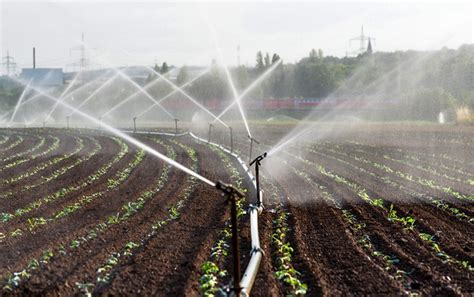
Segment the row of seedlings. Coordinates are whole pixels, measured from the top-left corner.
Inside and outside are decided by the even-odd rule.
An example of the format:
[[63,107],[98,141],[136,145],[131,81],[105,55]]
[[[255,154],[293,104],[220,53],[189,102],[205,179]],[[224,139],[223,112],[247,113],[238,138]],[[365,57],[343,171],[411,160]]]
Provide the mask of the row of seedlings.
[[[199,279],[199,285],[200,291],[203,296],[213,296],[221,291],[222,285],[229,276],[229,272],[224,268],[230,251],[231,229],[231,220],[230,218],[225,221],[225,228],[219,232],[217,241],[212,247],[209,259],[202,264]],[[243,186],[244,180],[239,171],[234,165],[228,154],[216,146],[209,144],[208,147],[217,154],[224,165],[225,169],[230,173],[230,182],[243,193],[248,192]],[[236,201],[237,209],[237,217],[239,221],[246,213],[244,206],[245,198],[241,198]]]
[[[417,157],[413,155],[404,154],[402,153],[403,158],[401,159],[393,157],[387,154],[382,154],[382,155],[377,152],[372,152],[375,154],[382,157],[387,160],[397,163],[426,172],[430,174],[445,178],[452,181],[459,182],[469,185],[474,185],[474,180],[471,174],[465,172],[460,168],[456,167],[452,168],[440,163],[438,163],[434,160],[427,165],[423,166],[423,162]],[[463,179],[458,177],[449,175],[442,171],[442,170],[454,173],[458,175],[464,176],[468,179]],[[354,150],[365,154],[365,151],[360,149]],[[439,168],[443,170],[436,169],[433,165]],[[398,152],[401,152],[401,149],[397,149]]]
[[[184,190],[179,194],[178,201],[167,207],[167,217],[151,222],[148,233],[142,235],[140,241],[129,241],[120,249],[110,253],[106,260],[96,270],[96,278],[91,282],[86,281],[76,283],[76,286],[86,295],[103,288],[112,282],[114,269],[121,263],[125,263],[129,260],[154,237],[166,226],[173,221],[178,220],[181,214],[180,212],[195,190],[199,183],[195,177],[191,176],[187,176],[184,182]],[[191,169],[196,172],[199,170],[199,166],[197,154],[193,148],[179,142],[173,140],[172,143],[182,148],[191,162]],[[168,173],[171,168],[169,165],[165,165]],[[174,161],[176,158],[176,153],[171,156]]]
[[[474,222],[474,218],[465,213],[455,206],[442,199],[435,198],[431,196],[414,191],[402,184],[394,182],[387,176],[381,176],[341,159],[324,153],[313,148],[308,148],[310,152],[324,156],[326,158],[330,158],[371,176],[379,179],[389,186],[397,188],[407,194],[427,201],[433,204],[440,209],[448,214],[453,216],[461,220],[466,221],[471,223]],[[395,174],[400,177],[411,176],[401,172],[394,170],[388,166],[371,161],[355,155],[350,155],[342,151],[338,151],[327,148],[325,149],[331,152],[348,158],[350,158],[378,169],[384,171],[389,174]],[[411,177],[410,180],[415,181]]]
[[[44,151],[33,154],[32,155],[15,161],[3,166],[0,168],[0,172],[1,172],[7,169],[13,168],[21,164],[32,161],[38,158],[43,157],[58,149],[60,145],[60,140],[58,137],[52,136],[53,140],[53,143]],[[24,178],[24,174],[20,174],[20,175],[15,176],[8,179],[4,179],[2,182],[3,184],[7,184],[18,181]]]
[[[282,284],[285,288],[285,295],[306,295],[309,287],[301,279],[302,274],[296,269],[292,263],[292,260],[294,249],[289,239],[289,234],[291,231],[288,221],[291,214],[287,210],[282,202],[279,202],[274,209],[270,211],[274,216],[272,223],[273,230],[270,235],[272,247],[272,256],[277,265],[274,275]],[[268,179],[263,177],[262,181],[264,181],[269,193],[274,201],[282,201],[278,194],[278,188]]]
[[367,190],[360,185],[330,171],[322,166],[309,161],[300,157],[296,157],[289,154],[299,160],[311,167],[317,169],[322,174],[330,178],[339,184],[344,185],[353,192],[363,201],[382,210],[389,222],[401,225],[405,231],[413,234],[428,244],[435,256],[442,260],[444,262],[453,264],[456,266],[469,271],[473,271],[474,267],[470,264],[468,260],[460,260],[455,257],[450,255],[445,252],[439,243],[434,240],[436,236],[423,231],[415,224],[415,218],[409,215],[404,216],[399,214],[394,204],[387,201],[381,198],[372,198],[367,192]]
[[106,189],[95,192],[94,193],[81,196],[76,202],[67,206],[53,214],[48,218],[42,217],[31,217],[26,219],[23,227],[19,227],[10,232],[6,232],[1,239],[4,239],[10,236],[13,237],[19,237],[26,234],[33,233],[39,228],[64,217],[68,216],[95,200],[100,198],[109,191],[117,188],[128,178],[133,170],[143,161],[145,154],[144,150],[139,150],[135,155],[132,161],[123,169],[118,172],[112,177],[107,179],[106,185]]
[[404,264],[394,255],[389,255],[383,252],[372,240],[369,234],[365,223],[360,221],[350,208],[343,206],[339,199],[336,199],[329,191],[326,187],[317,183],[305,172],[299,170],[289,164],[285,161],[282,161],[287,164],[295,174],[301,178],[318,192],[320,192],[324,201],[338,210],[341,216],[348,226],[348,228],[354,238],[356,243],[365,252],[367,256],[374,263],[384,272],[389,274],[389,275],[403,286],[408,294],[412,295],[418,293],[412,289],[410,283],[414,282],[409,277],[413,270],[407,271]]
[[[27,191],[55,180],[66,173],[70,170],[79,165],[87,161],[97,154],[102,148],[101,144],[94,138],[88,138],[94,144],[94,148],[92,150],[88,150],[84,155],[77,159],[72,163],[54,170],[50,175],[46,176],[41,176],[33,183],[24,184],[20,189],[5,191],[0,194],[0,198],[4,198],[20,193]],[[48,167],[71,158],[77,155],[85,148],[84,141],[82,138],[77,137],[76,140],[77,144],[78,144],[74,151],[67,154],[58,156],[52,159],[50,159],[44,163],[37,166],[32,170],[29,171],[28,175],[31,176],[36,174]]]
[[[53,193],[34,201],[23,207],[19,208],[12,212],[8,213],[2,213],[0,219],[0,223],[5,223],[16,217],[22,217],[22,216],[40,208],[45,205],[53,202],[57,200],[84,189],[92,184],[97,182],[117,163],[124,158],[124,157],[129,151],[128,145],[119,138],[113,138],[116,143],[120,146],[120,151],[116,154],[112,160],[103,165],[93,173],[80,181],[76,184],[72,184],[66,187],[61,188]],[[10,233],[10,236],[14,237],[20,235],[20,231],[15,230]],[[7,235],[3,233],[0,233],[0,241]]]
[[[88,230],[85,234],[79,235],[68,243],[59,244],[54,248],[47,249],[42,252],[40,257],[31,259],[25,268],[16,272],[11,272],[3,277],[3,291],[8,292],[19,286],[23,282],[29,279],[32,273],[44,267],[52,260],[57,260],[63,257],[68,257],[71,252],[77,249],[85,243],[100,239],[101,234],[103,234],[112,226],[124,223],[144,207],[146,203],[154,197],[164,186],[167,182],[171,166],[165,165],[161,175],[155,181],[152,187],[146,190],[134,201],[129,201],[123,205],[120,212],[106,218],[103,222],[99,223]],[[167,149],[167,156],[172,159],[176,159],[176,154],[171,146],[166,145],[156,139],[157,143],[164,145]],[[85,293],[93,285],[89,283],[78,283],[75,285]],[[126,148],[125,153],[128,152],[128,146],[119,139],[115,139],[123,145],[122,148]],[[132,241],[124,247],[127,249],[135,245]]]

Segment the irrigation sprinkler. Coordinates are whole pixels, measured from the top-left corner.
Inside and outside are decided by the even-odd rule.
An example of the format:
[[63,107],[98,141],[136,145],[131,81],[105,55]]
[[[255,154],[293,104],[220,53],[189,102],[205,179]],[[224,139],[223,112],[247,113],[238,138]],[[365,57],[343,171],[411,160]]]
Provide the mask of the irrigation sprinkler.
[[253,145],[254,141],[256,144],[260,144],[261,143],[254,138],[249,135],[248,138],[249,136],[250,141],[250,145],[249,160],[249,164],[250,164],[252,160],[252,155]]
[[211,139],[211,130],[213,126],[213,124],[211,123],[209,123],[208,138],[208,143],[210,143]]
[[255,164],[255,174],[256,182],[257,200],[257,208],[259,208],[263,207],[262,199],[260,191],[259,176],[259,168],[261,165],[261,161],[267,156],[267,152],[264,153],[253,160],[249,165],[249,166],[253,166],[251,165]]
[[136,133],[136,117],[134,117],[133,120],[133,132]]
[[238,234],[237,215],[237,200],[244,197],[244,194],[232,185],[226,184],[218,180],[215,185],[217,189],[221,190],[223,194],[227,201],[230,201],[231,205],[231,218],[232,240],[233,266],[233,290],[236,296],[240,295],[241,288],[240,285],[241,274],[239,242]]
[[66,126],[68,130],[69,128],[69,122],[70,116],[66,116]]
[[233,132],[232,127],[229,126],[230,136],[230,152],[233,153]]
[[178,132],[178,123],[179,119],[175,118],[174,120],[175,124],[175,133],[177,136]]
[[43,121],[42,124],[43,124],[43,128],[46,127],[46,121]]

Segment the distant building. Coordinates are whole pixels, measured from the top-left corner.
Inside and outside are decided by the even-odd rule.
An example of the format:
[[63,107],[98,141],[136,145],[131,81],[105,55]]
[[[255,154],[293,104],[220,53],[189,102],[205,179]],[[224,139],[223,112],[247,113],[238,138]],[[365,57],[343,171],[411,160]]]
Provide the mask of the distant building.
[[42,87],[54,87],[63,86],[64,82],[64,74],[62,68],[23,68],[20,76],[23,81],[30,82],[33,86]]

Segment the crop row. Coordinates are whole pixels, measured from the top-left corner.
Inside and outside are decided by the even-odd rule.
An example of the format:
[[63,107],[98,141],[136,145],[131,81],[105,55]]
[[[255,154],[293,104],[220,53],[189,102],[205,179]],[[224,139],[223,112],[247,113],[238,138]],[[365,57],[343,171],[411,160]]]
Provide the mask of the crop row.
[[454,264],[459,267],[466,270],[471,271],[474,269],[468,260],[460,260],[446,253],[436,241],[437,236],[419,230],[415,224],[415,219],[411,216],[400,216],[394,204],[388,202],[381,198],[376,199],[369,196],[366,189],[354,182],[348,180],[328,170],[322,166],[314,163],[299,156],[296,156],[284,151],[286,155],[294,159],[298,160],[307,165],[311,168],[315,169],[325,176],[329,177],[337,183],[344,185],[358,196],[363,201],[382,210],[389,222],[399,224],[408,232],[413,232],[419,238],[428,244],[436,256],[444,262]]
[[[102,265],[96,269],[96,279],[92,282],[86,282],[88,281],[79,282],[75,285],[84,293],[87,294],[94,291],[97,287],[104,287],[112,281],[113,277],[112,271],[121,263],[123,263],[132,258],[140,248],[144,247],[151,239],[157,235],[159,231],[171,222],[180,218],[180,212],[198,185],[199,184],[195,177],[187,176],[184,182],[184,190],[179,194],[178,201],[167,208],[167,217],[151,222],[149,227],[149,231],[138,240],[127,242],[122,248],[111,253],[109,255]],[[176,141],[170,141],[173,143],[181,147],[192,162],[191,167],[194,171],[198,171],[198,161],[196,151],[192,148]],[[173,159],[176,157],[174,154]]]
[[[349,166],[374,178],[382,180],[384,184],[395,188],[402,191],[411,196],[426,200],[447,213],[456,217],[456,218],[470,222],[474,222],[474,218],[468,215],[453,205],[441,199],[435,198],[429,195],[419,193],[408,188],[404,185],[393,181],[387,176],[381,176],[353,164],[344,160],[324,153],[324,152],[314,149],[309,148],[308,150],[313,153],[335,160],[345,165]],[[327,151],[349,158],[353,158],[355,160],[384,171],[390,174],[395,174],[401,177],[405,177],[406,175],[399,171],[394,170],[386,165],[380,164],[363,158],[352,154],[350,155],[342,151],[337,151],[333,149],[326,148]]]
[[[59,148],[60,141],[61,140],[57,137],[52,136],[53,140],[54,140],[52,144],[48,147],[48,149],[42,152],[37,153],[22,159],[17,160],[1,167],[0,172],[7,169],[16,167],[17,166],[24,163],[35,160],[36,159],[47,155],[52,152],[53,152]],[[28,174],[24,173],[26,174],[22,174],[9,178],[11,179],[4,179],[2,183],[7,184],[18,181],[28,176]]]
[[[110,161],[103,165],[97,170],[94,173],[83,179],[77,184],[73,184],[62,188],[53,193],[46,196],[42,198],[36,200],[30,203],[24,207],[19,208],[14,211],[10,213],[3,213],[1,219],[0,217],[0,222],[6,222],[16,217],[20,217],[34,210],[38,209],[42,206],[63,198],[67,195],[71,194],[85,188],[93,183],[97,182],[104,175],[129,152],[129,148],[126,143],[121,140],[117,138],[113,138],[115,142],[120,145],[120,150],[118,154]],[[3,235],[0,233],[0,237]]]
[[0,145],[1,145],[8,141],[9,140],[9,136],[5,135],[1,135],[2,139],[0,141]]
[[24,138],[22,136],[18,135],[16,135],[16,140],[7,146],[3,148],[0,148],[0,153],[3,153],[12,149],[21,144],[24,140]]
[[[431,167],[436,166],[443,170],[448,171],[465,176],[467,178],[467,182],[471,185],[474,185],[474,179],[471,173],[466,172],[462,166],[458,166],[454,165],[457,163],[460,165],[465,165],[465,160],[457,159],[451,155],[445,154],[437,154],[419,151],[407,152],[400,148],[392,148],[384,147],[384,151],[392,151],[396,152],[401,155],[405,158],[415,162],[416,163],[425,163],[430,164],[424,167]],[[349,144],[354,145],[358,147],[363,150],[366,147],[376,150],[377,148],[376,146],[364,144],[354,141],[350,141]],[[443,159],[449,162],[449,166],[445,164],[440,160]],[[431,160],[422,161],[420,157],[424,158],[428,158]],[[435,167],[433,170],[438,171]]]
[[395,280],[399,281],[404,288],[409,292],[410,288],[408,277],[412,271],[406,271],[403,269],[399,259],[395,256],[386,254],[380,249],[375,244],[368,233],[367,227],[365,223],[360,221],[352,211],[348,208],[344,207],[340,200],[335,198],[326,187],[317,183],[306,173],[297,169],[284,161],[292,170],[295,174],[301,178],[307,183],[313,187],[315,191],[321,193],[321,198],[329,205],[331,205],[338,210],[341,216],[346,223],[358,246],[360,246],[365,252],[368,258],[378,259],[380,261],[374,261],[382,271],[392,276]]
[[288,237],[291,230],[288,221],[290,214],[285,208],[278,194],[278,190],[274,184],[268,178],[262,178],[274,202],[280,201],[271,212],[275,215],[273,221],[272,219],[273,231],[270,236],[273,249],[272,250],[272,256],[275,260],[277,265],[274,275],[283,285],[287,287],[285,291],[285,295],[306,295],[309,286],[300,279],[301,273],[294,267],[292,258],[294,249]]
[[[317,169],[322,174],[330,178],[339,184],[344,185],[353,192],[363,201],[382,210],[389,222],[401,225],[406,232],[411,232],[424,241],[431,247],[435,255],[445,262],[454,264],[459,267],[470,271],[474,269],[472,265],[466,260],[460,260],[447,254],[440,245],[440,244],[435,241],[435,235],[419,230],[415,222],[415,218],[407,215],[406,216],[400,215],[394,204],[388,202],[381,198],[372,198],[367,192],[367,190],[360,185],[330,171],[320,165],[311,162],[300,157],[294,157],[313,168]],[[430,241],[424,240],[428,238],[432,239]]]
[[[70,170],[82,163],[87,161],[99,152],[102,148],[99,142],[94,138],[90,138],[90,141],[94,144],[94,148],[90,150],[83,156],[77,159],[72,163],[54,170],[50,175],[46,176],[42,176],[37,180],[33,183],[27,183],[23,185],[20,189],[6,191],[0,194],[0,198],[5,198],[15,194],[21,193],[32,189],[45,184],[58,178],[66,173]],[[77,148],[73,151],[67,154],[58,156],[52,159],[50,159],[44,163],[38,166],[34,170],[30,170],[28,175],[31,176],[36,174],[48,167],[66,160],[80,153],[85,147],[84,142],[82,138],[77,137],[76,141],[78,144]]]
[[[203,296],[213,296],[219,292],[220,284],[225,283],[224,278],[228,277],[228,272],[224,267],[229,254],[231,234],[231,221],[230,218],[225,221],[225,226],[219,233],[218,238],[211,249],[210,258],[202,264],[201,267],[199,282],[200,286],[200,291]],[[232,161],[226,153],[216,146],[208,145],[209,148],[218,155],[223,164],[230,176],[231,183],[237,188],[244,193],[247,191],[243,186],[243,178],[240,174],[239,170],[235,167]],[[243,207],[244,198],[241,198],[236,201],[237,207],[237,217],[239,221],[246,213]]]
[[[28,233],[34,233],[41,226],[46,225],[59,219],[70,215],[93,201],[93,200],[101,198],[105,193],[116,188],[124,182],[129,176],[133,169],[141,163],[145,155],[144,150],[139,150],[132,161],[123,169],[118,172],[112,177],[107,179],[106,189],[95,192],[94,193],[81,196],[77,201],[72,204],[67,206],[53,214],[48,218],[42,217],[34,217],[28,218],[22,227],[18,227],[13,231],[9,232],[10,236],[14,237],[18,237]],[[7,238],[6,234],[3,238]]]
[[0,161],[3,162],[9,161],[9,160],[20,157],[27,154],[30,154],[41,148],[46,142],[46,138],[42,136],[37,136],[39,140],[39,142],[35,145],[28,149],[27,150],[18,152],[7,157],[2,158]]
[[[164,187],[168,179],[170,167],[166,165],[160,176],[155,181],[152,186],[146,190],[134,201],[126,202],[122,207],[120,212],[106,218],[106,220],[89,229],[85,234],[72,240],[67,244],[58,244],[55,248],[44,250],[41,254],[40,258],[31,259],[28,263],[27,267],[20,271],[12,273],[8,273],[4,278],[4,283],[3,290],[7,291],[11,290],[22,282],[28,279],[32,273],[40,268],[38,265],[32,265],[32,263],[38,263],[43,267],[49,263],[51,259],[58,260],[62,258],[67,258],[71,250],[75,250],[85,243],[100,238],[100,235],[111,227],[125,222],[145,206],[145,203],[149,200]],[[166,145],[167,149],[167,156],[173,159],[177,156],[171,146]],[[89,285],[77,283],[77,287],[85,291]],[[115,175],[120,179],[124,177],[120,172]],[[48,255],[45,260],[44,255]],[[157,142],[161,144],[158,140]]]

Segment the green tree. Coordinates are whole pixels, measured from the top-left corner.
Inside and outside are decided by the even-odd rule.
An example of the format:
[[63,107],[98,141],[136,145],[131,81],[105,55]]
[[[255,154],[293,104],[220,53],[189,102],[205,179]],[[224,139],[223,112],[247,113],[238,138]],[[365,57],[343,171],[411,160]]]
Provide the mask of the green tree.
[[269,67],[271,64],[269,53],[267,52],[264,59],[265,67]]
[[440,112],[444,112],[450,114],[454,113],[455,103],[455,98],[448,92],[443,89],[438,87],[433,89],[420,89],[408,95],[407,101],[410,112],[411,118],[415,120],[420,120],[437,121]]
[[182,85],[186,83],[188,81],[189,77],[188,71],[186,66],[182,66],[177,76],[177,81],[178,85]]
[[315,62],[318,57],[318,55],[315,49],[312,49],[309,54],[310,61]]
[[259,51],[257,53],[256,62],[256,64],[257,62],[256,67],[259,72],[263,71],[265,67],[263,60],[263,56],[261,51]]
[[164,74],[168,72],[169,70],[169,68],[166,62],[163,62],[160,72],[162,74]]
[[280,60],[280,56],[278,54],[274,53],[272,57],[272,65],[275,63]]

